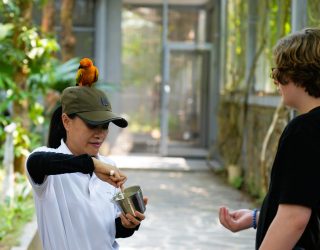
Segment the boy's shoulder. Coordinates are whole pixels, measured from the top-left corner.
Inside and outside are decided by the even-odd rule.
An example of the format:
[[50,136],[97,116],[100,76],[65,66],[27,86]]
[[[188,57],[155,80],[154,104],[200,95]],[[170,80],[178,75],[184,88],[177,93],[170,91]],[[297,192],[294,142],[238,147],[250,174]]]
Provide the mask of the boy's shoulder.
[[288,124],[287,129],[287,133],[299,134],[303,133],[304,134],[309,134],[311,133],[320,135],[320,128],[319,130],[320,122],[320,107],[318,107],[306,113],[298,116],[291,120]]

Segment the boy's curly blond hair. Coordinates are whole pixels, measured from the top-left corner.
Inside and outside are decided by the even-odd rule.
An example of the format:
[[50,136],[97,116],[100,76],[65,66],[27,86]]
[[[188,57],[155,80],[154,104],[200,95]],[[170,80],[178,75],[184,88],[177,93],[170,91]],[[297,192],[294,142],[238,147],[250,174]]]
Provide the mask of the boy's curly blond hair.
[[276,81],[283,85],[288,84],[290,80],[296,85],[305,88],[305,91],[311,96],[316,97],[320,97],[320,28],[306,28],[298,32],[293,33],[279,40],[274,49],[274,57],[276,68],[272,68],[272,78]]

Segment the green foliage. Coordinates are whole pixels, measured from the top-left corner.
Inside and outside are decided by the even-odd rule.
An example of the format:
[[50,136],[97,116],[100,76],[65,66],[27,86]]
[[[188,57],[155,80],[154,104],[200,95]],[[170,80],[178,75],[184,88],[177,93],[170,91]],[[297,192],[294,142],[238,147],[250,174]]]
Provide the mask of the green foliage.
[[247,23],[243,21],[247,18],[247,14],[248,10],[247,1],[230,1],[228,4],[228,32],[226,48],[227,49],[226,54],[226,73],[227,71],[226,78],[225,90],[230,91],[234,91],[243,88],[243,82],[245,74],[245,67],[246,63],[245,61],[246,45],[247,27]]
[[308,0],[308,6],[307,10],[308,12],[307,18],[308,16],[308,26],[311,27],[319,27],[320,25],[320,14],[319,1],[317,0]]
[[53,89],[60,92],[67,87],[71,86],[75,86],[75,77],[79,64],[79,58],[73,58],[61,64],[61,62],[55,58],[51,58],[50,70],[45,71],[36,73],[32,75],[28,78],[28,85],[31,89],[36,88],[41,88],[44,92],[49,89]]
[[[78,58],[73,59],[63,64],[55,57],[55,53],[60,49],[56,39],[45,35],[40,32],[38,28],[23,17],[23,9],[31,1],[34,5],[43,4],[43,0],[6,1],[0,0],[0,90],[0,144],[3,145],[5,138],[5,134],[2,128],[14,121],[17,125],[17,129],[14,135],[15,156],[26,154],[29,149],[39,144],[40,140],[39,132],[39,125],[44,124],[44,110],[41,96],[44,96],[48,89],[52,88],[60,91],[66,87],[74,84],[74,79],[78,65]],[[13,114],[14,106],[26,107],[23,114],[17,113]],[[0,147],[0,160],[2,157],[3,147]]]
[[232,180],[231,185],[233,187],[237,189],[240,189],[243,183],[243,177],[239,176],[237,177],[236,177]]
[[[291,31],[291,0],[260,0],[254,10],[250,8],[249,4],[257,1],[248,1],[236,0],[228,2],[227,9],[226,49],[225,66],[226,72],[224,76],[223,96],[220,101],[219,122],[219,128],[225,128],[221,130],[218,137],[218,151],[224,162],[228,164],[242,164],[248,161],[249,153],[243,154],[243,152],[249,152],[247,142],[250,138],[250,133],[248,129],[249,104],[249,96],[257,94],[262,95],[277,94],[275,86],[269,76],[271,67],[274,67],[273,58],[273,47],[279,39]],[[256,186],[249,190],[253,195],[259,197],[261,188]],[[241,186],[244,180],[240,179],[231,184],[234,186]],[[255,41],[255,45],[254,50],[250,51],[249,41]],[[248,65],[248,60],[252,60],[252,64]],[[253,179],[253,184],[257,181]]]
[[62,64],[58,62],[56,62],[55,66],[50,76],[47,77],[50,79],[48,83],[50,87],[50,88],[54,89],[60,92],[64,89],[69,86],[74,86],[75,84],[75,77],[79,64],[79,58],[73,58],[69,60]]
[[253,197],[258,199],[261,195],[261,189],[253,180],[252,178],[251,180],[250,180],[246,183],[246,187],[249,194]]
[[[259,55],[259,60],[250,67],[255,67],[254,71],[256,76],[255,81],[256,86],[252,89],[268,93],[275,93],[276,89],[269,77],[269,70],[272,66],[273,61],[272,54],[272,48],[280,38],[287,34],[291,31],[291,0],[262,0],[258,3],[256,16],[249,16],[249,10],[248,1],[238,0],[228,2],[227,32],[226,39],[226,70],[224,91],[233,93],[243,91],[248,83],[245,78],[245,71],[247,66],[247,51],[248,25],[255,22],[256,28],[256,33],[252,35],[256,36],[256,55]],[[258,53],[261,47],[261,54]]]
[[8,200],[4,203],[0,204],[0,243],[7,243],[15,244],[14,240],[17,238],[17,235],[21,228],[23,224],[24,224],[32,219],[34,213],[34,209],[32,195],[30,187],[27,182],[26,177],[21,175],[16,175],[15,186],[15,196],[13,201]]
[[123,20],[123,30],[125,34],[123,44],[123,85],[149,86],[155,83],[155,76],[159,75],[161,59],[161,27],[155,23],[148,21],[131,11],[125,9]]
[[14,152],[16,157],[18,157],[23,156],[21,155],[27,156],[29,152],[28,149],[33,148],[35,148],[41,142],[41,138],[39,134],[35,133],[31,133],[22,126],[19,122],[16,129],[13,134],[14,138],[14,147],[15,151]]
[[[1,67],[0,70],[1,74],[0,81],[2,89],[6,90],[11,89],[13,90],[14,94],[19,94],[19,97],[24,94],[23,91],[37,91],[41,90],[41,81],[32,81],[34,76],[38,74],[45,74],[52,71],[53,66],[52,63],[52,56],[53,52],[57,51],[59,47],[55,39],[43,37],[35,27],[23,25],[19,19],[8,23],[1,24],[6,31],[1,37],[0,42],[0,51],[1,55],[0,62]],[[17,83],[14,82],[14,76],[18,71],[27,77],[27,89],[17,89]],[[4,20],[5,22],[10,20]]]

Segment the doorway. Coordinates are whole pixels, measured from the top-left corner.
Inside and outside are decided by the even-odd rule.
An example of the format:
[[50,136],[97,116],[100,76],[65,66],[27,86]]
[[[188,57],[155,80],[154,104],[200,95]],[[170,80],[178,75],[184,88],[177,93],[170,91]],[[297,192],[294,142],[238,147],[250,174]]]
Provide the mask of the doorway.
[[163,155],[181,155],[181,150],[192,153],[196,155],[205,155],[208,144],[208,119],[206,114],[208,113],[209,83],[209,72],[210,64],[211,44],[203,44],[200,46],[195,44],[185,43],[169,42],[166,51],[164,66],[165,68],[163,77],[167,83],[167,91],[163,91],[163,99],[166,103],[165,108],[161,110],[162,126],[166,127],[160,141],[160,153]]

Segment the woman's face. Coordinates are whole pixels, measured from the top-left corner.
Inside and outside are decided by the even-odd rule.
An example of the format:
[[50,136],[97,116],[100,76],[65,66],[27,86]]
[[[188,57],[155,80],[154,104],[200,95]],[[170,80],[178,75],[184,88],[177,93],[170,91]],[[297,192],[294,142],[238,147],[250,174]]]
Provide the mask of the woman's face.
[[94,126],[96,127],[89,126],[80,118],[76,116],[74,119],[70,119],[65,113],[62,116],[62,120],[67,134],[66,143],[71,152],[75,155],[88,154],[93,156],[97,155],[102,144],[106,138],[108,133],[107,127],[103,126]]

